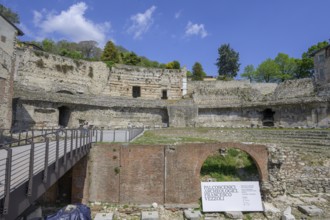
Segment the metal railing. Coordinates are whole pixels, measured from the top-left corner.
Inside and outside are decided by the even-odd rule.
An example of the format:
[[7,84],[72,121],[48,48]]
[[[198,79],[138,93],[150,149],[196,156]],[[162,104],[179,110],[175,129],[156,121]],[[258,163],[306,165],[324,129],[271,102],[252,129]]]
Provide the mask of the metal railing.
[[[12,209],[12,203],[11,194],[20,188],[26,186],[26,199],[30,201],[30,197],[36,198],[39,196],[33,195],[37,184],[41,184],[51,186],[55,180],[50,176],[54,174],[58,178],[74,165],[78,160],[88,153],[93,142],[129,142],[143,132],[144,128],[132,128],[125,130],[67,129],[56,129],[29,130],[13,132],[6,130],[0,130],[0,218],[7,215],[9,208]],[[41,176],[38,181],[34,180],[37,175]],[[20,212],[25,210],[14,210]]]
[[[43,180],[45,184],[49,179],[50,174],[54,173],[57,174],[60,167],[68,167],[68,161],[71,160],[71,167],[73,166],[72,159],[78,155],[80,158],[88,153],[90,147],[92,142],[96,142],[100,132],[97,130],[65,130],[47,131],[40,135],[34,135],[30,137],[26,134],[25,138],[22,138],[22,131],[18,135],[18,139],[10,141],[9,143],[0,143],[0,198],[1,202],[0,207],[0,214],[7,215],[10,201],[10,194],[24,184],[27,184],[26,196],[28,197],[32,196],[33,183],[33,177],[42,172]],[[55,170],[50,171],[49,167],[54,164]]]
[[129,142],[131,141],[139,135],[143,133],[144,132],[144,128],[131,128],[127,129],[122,129],[106,130],[102,130],[102,137],[101,142]]

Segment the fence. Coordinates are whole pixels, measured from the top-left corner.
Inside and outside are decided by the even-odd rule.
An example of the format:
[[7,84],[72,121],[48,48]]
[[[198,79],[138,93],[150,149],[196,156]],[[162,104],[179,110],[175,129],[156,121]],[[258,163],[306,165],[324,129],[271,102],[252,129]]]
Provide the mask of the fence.
[[[51,129],[40,129],[22,130],[13,132],[8,129],[0,129],[0,148],[2,144],[3,145],[9,144],[9,147],[25,145],[32,141],[33,142],[38,141],[38,138],[48,135],[54,134],[58,130],[53,128]],[[144,128],[131,128],[127,129],[117,129],[109,130],[99,129],[101,130],[96,129],[92,129],[94,136],[95,134],[96,141],[105,142],[129,142],[144,132]],[[72,132],[73,131],[88,131],[85,129],[81,129],[77,130],[73,129],[60,129],[60,134],[64,134],[64,131],[66,131],[69,138]]]
[[139,135],[143,133],[144,129],[145,128],[132,128],[128,129],[123,129],[105,130],[101,130],[101,133],[102,137],[100,141],[103,142],[129,142],[131,141]]
[[[144,131],[143,127],[124,130],[113,130],[63,129],[54,130],[54,129],[31,130],[21,131],[14,133],[9,130],[0,130],[0,220],[3,215],[7,216],[21,213],[26,207],[16,206],[15,200],[24,199],[22,200],[33,201],[40,196],[41,191],[35,191],[36,187],[43,186],[45,190],[55,182],[54,175],[57,179],[68,170],[80,159],[89,152],[90,147],[93,142],[129,142]],[[27,185],[27,190],[23,193],[26,197],[22,198],[22,186],[24,189]],[[11,212],[7,212],[10,207]]]

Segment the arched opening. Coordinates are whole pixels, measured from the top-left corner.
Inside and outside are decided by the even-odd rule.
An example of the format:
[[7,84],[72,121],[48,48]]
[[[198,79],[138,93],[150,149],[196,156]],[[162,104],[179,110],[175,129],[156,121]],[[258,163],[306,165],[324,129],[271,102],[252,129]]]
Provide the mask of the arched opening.
[[266,109],[262,112],[263,116],[262,120],[263,126],[266,126],[270,127],[274,126],[274,116],[275,112],[273,111],[271,111],[273,110],[268,108]]
[[59,126],[63,127],[67,127],[69,122],[70,116],[71,113],[69,108],[65,106],[63,106],[58,108],[59,112],[59,120],[58,122]]
[[201,181],[214,181],[218,182],[225,181],[258,181],[261,179],[259,175],[258,168],[256,164],[251,156],[245,152],[238,149],[232,148],[221,148],[216,152],[207,157],[202,166],[200,173]]

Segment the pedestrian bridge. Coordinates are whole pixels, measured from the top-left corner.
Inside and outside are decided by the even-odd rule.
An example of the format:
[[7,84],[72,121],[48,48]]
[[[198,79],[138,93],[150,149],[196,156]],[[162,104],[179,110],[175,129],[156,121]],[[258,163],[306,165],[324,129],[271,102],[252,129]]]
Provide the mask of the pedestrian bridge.
[[129,142],[144,131],[142,127],[137,129],[115,130],[64,129],[54,130],[34,130],[14,133],[8,133],[6,138],[5,130],[0,130],[0,219],[15,219],[29,207],[61,177],[69,170],[83,157],[88,154],[93,142]]

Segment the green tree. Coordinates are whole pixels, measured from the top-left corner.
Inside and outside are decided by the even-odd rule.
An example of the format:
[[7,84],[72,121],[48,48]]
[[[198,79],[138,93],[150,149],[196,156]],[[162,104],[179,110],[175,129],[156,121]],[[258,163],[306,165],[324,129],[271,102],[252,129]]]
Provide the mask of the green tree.
[[186,74],[187,77],[192,77],[192,72],[191,71],[187,71]]
[[141,62],[141,58],[134,53],[135,52],[132,52],[124,54],[123,61],[124,64],[131,65],[137,65]]
[[282,53],[278,53],[274,60],[275,62],[278,66],[280,72],[278,76],[281,81],[283,82],[283,81],[288,79],[292,79],[295,77],[295,73],[297,69],[297,64],[294,58],[290,58],[289,55]]
[[77,50],[80,51],[83,57],[89,59],[96,58],[94,57],[99,56],[99,48],[96,46],[99,44],[95,41],[89,40],[91,41],[82,41],[77,44]]
[[117,49],[112,41],[108,41],[105,46],[103,52],[101,56],[101,60],[104,61],[110,61],[114,63],[119,63],[119,54]]
[[307,51],[302,54],[302,56],[301,60],[296,59],[297,70],[295,76],[295,78],[303,78],[310,77],[313,75],[314,71],[314,62],[312,57],[312,53],[318,50],[323,48],[329,44],[327,41],[322,41],[324,42],[319,42],[316,44],[309,47]]
[[55,42],[53,40],[49,39],[44,39],[41,43],[43,50],[46,52],[52,53],[56,54],[58,51],[58,49]]
[[4,17],[11,22],[15,24],[19,24],[20,22],[19,16],[18,14],[14,12],[10,9],[1,4],[0,5],[0,14]]
[[175,60],[166,64],[166,69],[180,69],[181,67],[180,63],[178,63],[180,62]]
[[216,64],[218,68],[218,72],[220,80],[221,79],[225,79],[232,78],[236,77],[240,67],[239,58],[239,53],[232,49],[229,44],[222,44],[218,49],[219,58],[217,58],[217,60]]
[[83,59],[83,56],[80,51],[70,50],[62,48],[60,51],[59,55],[67,57],[74,59]]
[[202,66],[199,62],[195,62],[194,66],[193,64],[192,73],[192,80],[197,81],[202,81],[206,74],[204,72]]
[[250,82],[253,82],[251,81],[256,80],[256,71],[253,65],[248,65],[244,68],[244,72],[241,75],[242,77],[250,80]]
[[299,59],[295,59],[296,67],[296,71],[294,75],[294,78],[298,79],[303,78],[307,78],[312,76],[314,67],[314,63],[312,58],[304,57],[306,58]]
[[278,65],[275,61],[269,58],[269,59],[266,60],[259,65],[256,71],[256,81],[261,82],[277,82],[281,73]]

